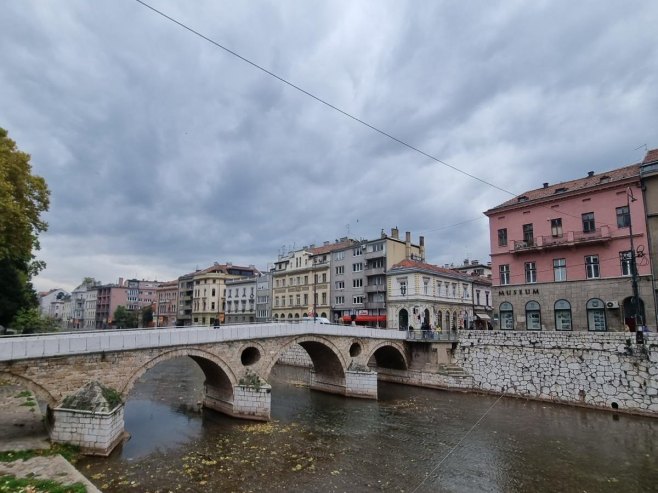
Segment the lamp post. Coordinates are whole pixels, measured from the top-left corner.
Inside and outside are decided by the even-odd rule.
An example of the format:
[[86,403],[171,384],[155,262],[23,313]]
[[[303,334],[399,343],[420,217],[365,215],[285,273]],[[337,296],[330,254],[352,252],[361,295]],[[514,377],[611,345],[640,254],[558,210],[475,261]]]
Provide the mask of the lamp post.
[[633,235],[631,212],[630,203],[635,202],[636,200],[633,195],[632,190],[629,186],[627,189],[627,204],[628,212],[629,230],[631,251],[630,254],[630,262],[631,278],[633,295],[632,304],[634,312],[635,330],[637,331],[639,326],[638,322],[643,323],[639,314],[639,298],[637,278],[636,258]]

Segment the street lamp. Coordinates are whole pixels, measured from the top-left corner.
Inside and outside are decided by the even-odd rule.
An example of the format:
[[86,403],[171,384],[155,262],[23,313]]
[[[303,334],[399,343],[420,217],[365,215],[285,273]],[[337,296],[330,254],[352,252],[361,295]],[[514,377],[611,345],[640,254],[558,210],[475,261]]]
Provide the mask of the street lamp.
[[631,251],[630,254],[630,263],[631,277],[633,296],[632,303],[634,314],[635,330],[637,331],[642,321],[639,312],[639,298],[637,278],[636,257],[633,235],[631,214],[630,203],[637,200],[633,195],[632,189],[628,186],[627,191],[627,202],[628,214],[629,230]]

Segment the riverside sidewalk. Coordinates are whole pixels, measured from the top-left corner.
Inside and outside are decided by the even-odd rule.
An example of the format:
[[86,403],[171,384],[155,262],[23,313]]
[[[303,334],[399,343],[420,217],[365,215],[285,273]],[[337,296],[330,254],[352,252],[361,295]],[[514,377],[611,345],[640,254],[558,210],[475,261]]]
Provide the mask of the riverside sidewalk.
[[[14,385],[3,385],[0,381],[0,452],[49,449],[51,445],[42,417],[42,413],[32,393]],[[18,460],[11,462],[0,462],[0,476],[11,475],[18,477],[25,477],[31,474],[42,479],[49,479],[65,485],[78,482],[84,484],[88,493],[102,493],[71,464],[60,455],[34,457],[27,460]]]

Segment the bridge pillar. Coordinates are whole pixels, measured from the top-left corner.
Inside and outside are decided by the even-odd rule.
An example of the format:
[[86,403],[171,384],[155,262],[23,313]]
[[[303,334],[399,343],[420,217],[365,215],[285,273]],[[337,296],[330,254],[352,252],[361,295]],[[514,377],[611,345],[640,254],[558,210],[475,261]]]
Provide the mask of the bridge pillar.
[[257,387],[245,385],[234,385],[231,393],[224,387],[217,387],[206,384],[203,405],[208,408],[237,418],[266,421],[270,420],[271,404],[271,386],[268,384],[264,384]]
[[117,445],[123,440],[126,435],[124,431],[124,404],[120,404],[109,412],[90,411],[74,409],[69,409],[59,406],[50,412],[50,440],[55,443],[65,443],[79,446],[82,454],[108,456]]
[[349,370],[345,372],[345,377],[340,379],[330,375],[321,373],[311,370],[310,384],[309,389],[352,397],[377,399],[377,373],[370,371]]
[[348,370],[345,374],[345,379],[346,383],[345,388],[345,396],[374,399],[377,399],[377,372],[371,371],[360,371]]

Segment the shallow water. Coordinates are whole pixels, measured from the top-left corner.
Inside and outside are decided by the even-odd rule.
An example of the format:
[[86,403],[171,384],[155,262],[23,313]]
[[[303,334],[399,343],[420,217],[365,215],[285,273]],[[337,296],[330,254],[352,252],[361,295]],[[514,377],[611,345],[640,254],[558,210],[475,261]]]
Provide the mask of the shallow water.
[[272,422],[262,423],[239,420],[199,408],[204,376],[192,360],[184,358],[165,362],[148,371],[135,386],[125,408],[126,429],[133,437],[108,458],[84,458],[78,466],[103,492],[191,492],[260,491],[315,492],[335,491],[464,492],[634,492],[658,491],[658,470],[656,450],[658,441],[658,420],[521,400],[434,390],[380,383],[378,401],[351,399],[312,391],[294,382],[307,381],[308,373],[304,369],[276,366],[272,378]]

